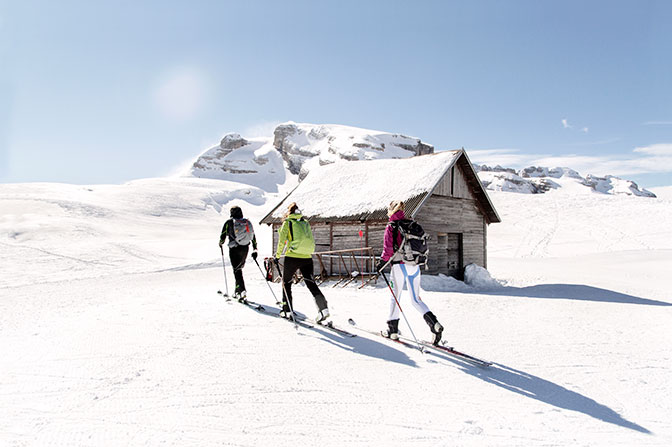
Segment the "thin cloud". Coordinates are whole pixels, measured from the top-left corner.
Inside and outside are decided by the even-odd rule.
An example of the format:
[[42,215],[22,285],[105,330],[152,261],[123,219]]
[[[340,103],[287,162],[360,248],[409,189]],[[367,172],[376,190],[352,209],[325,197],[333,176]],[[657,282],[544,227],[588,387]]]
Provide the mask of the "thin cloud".
[[573,154],[559,156],[539,154],[523,154],[517,149],[497,149],[469,150],[469,156],[476,163],[491,166],[499,165],[518,169],[529,166],[560,167],[567,167],[575,170],[583,174],[606,175],[616,175],[616,176],[672,172],[672,143],[663,143],[634,149],[631,154],[592,156]]
[[655,144],[650,146],[642,147],[638,147],[634,149],[634,152],[648,154],[653,155],[668,156],[672,156],[672,144]]
[[[575,127],[574,125],[570,124],[566,118],[565,118],[561,120],[561,123],[564,129],[574,129]],[[576,130],[584,133],[588,133],[590,129],[586,126],[582,126],[576,129]]]
[[521,153],[519,149],[500,148],[498,149],[469,149],[468,152],[469,157],[474,163],[481,164],[485,164],[492,167],[499,165],[505,167],[520,167],[529,166],[531,161],[540,155],[525,154]]
[[653,125],[672,125],[672,121],[646,121],[648,122],[645,122],[642,124],[648,126]]

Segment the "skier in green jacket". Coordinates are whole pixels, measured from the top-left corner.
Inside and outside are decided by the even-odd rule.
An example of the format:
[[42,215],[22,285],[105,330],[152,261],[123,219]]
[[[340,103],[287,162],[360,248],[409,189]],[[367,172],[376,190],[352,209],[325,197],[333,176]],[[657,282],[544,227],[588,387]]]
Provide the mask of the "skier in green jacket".
[[312,255],[315,249],[315,243],[309,223],[302,215],[296,203],[290,203],[285,219],[279,231],[279,238],[275,257],[277,261],[284,253],[285,259],[282,271],[283,297],[282,309],[280,315],[286,318],[291,318],[291,313],[293,309],[291,288],[293,275],[298,269],[301,273],[305,283],[314,298],[319,311],[315,321],[320,324],[329,317],[329,311],[326,299],[319,289],[314,279]]

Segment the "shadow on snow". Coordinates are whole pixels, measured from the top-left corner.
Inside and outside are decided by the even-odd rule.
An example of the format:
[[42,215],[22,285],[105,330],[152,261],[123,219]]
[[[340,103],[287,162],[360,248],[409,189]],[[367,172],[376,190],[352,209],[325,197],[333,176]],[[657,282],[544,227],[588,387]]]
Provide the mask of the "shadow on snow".
[[[537,285],[524,287],[515,287],[505,286],[497,289],[481,290],[458,290],[451,293],[460,293],[486,295],[511,296],[552,299],[564,299],[615,303],[660,306],[672,306],[672,303],[639,297],[596,287],[577,284],[541,284]],[[430,285],[427,289],[423,283],[423,290],[445,292],[445,290],[434,290]]]
[[463,371],[486,382],[523,396],[540,401],[558,408],[569,410],[585,414],[598,420],[646,434],[652,434],[650,430],[626,419],[607,406],[599,403],[593,399],[537,376],[500,364],[494,363],[490,368],[482,368],[456,358],[445,356],[441,357],[459,365]]
[[[582,413],[601,421],[619,426],[646,434],[652,434],[648,429],[624,418],[615,411],[605,405],[598,403],[593,399],[537,376],[496,363],[488,368],[482,368],[462,359],[433,351],[429,351],[425,354],[445,360],[460,366],[464,372],[486,382],[526,397],[537,400],[556,407]],[[323,336],[325,341],[333,345],[357,354],[373,357],[414,367],[419,365],[404,352],[405,348],[389,346],[385,343],[372,340],[366,337],[345,337],[327,329],[317,326],[313,329],[303,328],[301,330],[319,333]],[[557,286],[552,286],[555,291]]]
[[[450,361],[460,366],[463,371],[486,382],[523,396],[537,400],[556,407],[585,414],[598,420],[646,434],[652,433],[644,427],[626,419],[607,406],[599,403],[593,399],[537,376],[496,363],[488,368],[481,367],[459,358],[433,351],[427,351],[425,355]],[[394,348],[365,337],[345,338],[325,329],[317,329],[327,338],[329,343],[356,353],[412,366],[417,368],[417,363],[408,357],[401,347]]]
[[[314,323],[310,323],[314,325],[312,329],[300,325],[298,330],[305,331],[309,331],[323,336],[325,341],[335,346],[353,353],[381,359],[413,367],[417,367],[417,363],[401,350],[390,346],[385,343],[358,336],[356,337],[349,337],[341,335],[329,329],[320,326]],[[273,318],[280,318],[269,314],[274,312],[278,314],[280,310],[271,306],[264,305],[266,312],[257,312],[261,315]],[[298,315],[305,316],[297,311]],[[288,320],[287,324],[292,324]]]
[[486,292],[485,294],[508,295],[513,296],[558,299],[566,299],[631,304],[659,306],[672,306],[672,303],[643,298],[592,286],[571,284],[543,284],[519,288],[515,287],[505,287],[500,292],[499,290]]

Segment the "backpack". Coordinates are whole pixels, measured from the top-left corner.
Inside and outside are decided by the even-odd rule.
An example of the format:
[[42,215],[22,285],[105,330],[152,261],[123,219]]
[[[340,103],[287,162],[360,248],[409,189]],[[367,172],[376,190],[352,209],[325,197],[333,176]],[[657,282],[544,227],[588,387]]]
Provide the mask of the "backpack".
[[[393,240],[393,247],[395,251],[400,254],[404,263],[411,265],[416,265],[421,266],[426,264],[429,250],[427,243],[428,236],[420,225],[416,221],[409,219],[396,220],[389,224],[395,232]],[[401,245],[397,247],[397,234],[401,233],[402,239]]]
[[310,256],[315,250],[315,241],[309,223],[302,217],[299,219],[288,219],[289,229],[289,243],[288,252],[299,255],[305,255]]
[[254,231],[251,223],[246,218],[238,219],[232,218],[232,227],[230,237],[230,242],[229,246],[234,246],[249,245],[252,240],[254,236]]
[[278,281],[281,277],[281,273],[278,264],[276,264],[275,258],[267,257],[264,258],[265,276],[266,281],[275,282],[277,277]]

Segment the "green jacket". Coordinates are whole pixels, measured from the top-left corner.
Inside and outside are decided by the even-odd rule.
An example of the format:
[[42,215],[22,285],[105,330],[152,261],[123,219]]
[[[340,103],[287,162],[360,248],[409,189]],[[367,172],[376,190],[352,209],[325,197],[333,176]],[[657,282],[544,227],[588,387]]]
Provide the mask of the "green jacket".
[[309,223],[305,220],[301,214],[290,214],[285,220],[279,230],[279,236],[276,254],[276,258],[281,257],[287,245],[285,256],[297,258],[310,258],[315,249],[315,241]]

